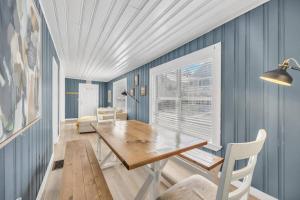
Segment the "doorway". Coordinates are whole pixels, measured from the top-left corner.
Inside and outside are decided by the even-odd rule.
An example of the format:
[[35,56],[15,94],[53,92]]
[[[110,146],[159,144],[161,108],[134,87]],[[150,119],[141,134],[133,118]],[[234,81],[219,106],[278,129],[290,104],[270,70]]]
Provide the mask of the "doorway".
[[96,109],[98,108],[99,96],[99,89],[98,85],[94,84],[90,84],[80,83],[79,86],[79,95],[78,104],[79,108],[78,109],[78,113],[79,117],[86,116],[91,116],[96,115]]

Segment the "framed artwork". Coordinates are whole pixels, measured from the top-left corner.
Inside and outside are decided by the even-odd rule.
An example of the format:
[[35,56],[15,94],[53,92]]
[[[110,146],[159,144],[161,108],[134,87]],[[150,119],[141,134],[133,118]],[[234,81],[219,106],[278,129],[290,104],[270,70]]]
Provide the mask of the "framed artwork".
[[0,147],[5,145],[19,134],[32,125],[40,119],[42,110],[41,99],[41,83],[42,77],[41,70],[41,22],[38,10],[36,8],[34,0],[13,0],[2,2],[0,16],[1,21],[0,36],[0,47],[1,51],[0,56],[0,138]]
[[146,96],[146,86],[141,86],[140,91],[140,95],[142,96]]
[[130,90],[130,95],[133,96],[135,95],[135,89],[133,88],[131,89]]
[[111,103],[112,99],[112,91],[110,90],[108,90],[108,103]]
[[134,77],[134,85],[137,86],[139,85],[139,75],[137,73]]

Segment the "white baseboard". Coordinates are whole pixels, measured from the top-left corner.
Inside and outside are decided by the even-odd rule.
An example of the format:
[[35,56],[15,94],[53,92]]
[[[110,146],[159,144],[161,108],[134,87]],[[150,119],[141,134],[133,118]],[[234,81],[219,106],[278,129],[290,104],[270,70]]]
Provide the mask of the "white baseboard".
[[[250,192],[249,193],[255,197],[259,199],[268,200],[276,200],[278,199],[274,197],[257,189],[255,187],[251,186],[250,188]],[[234,181],[236,182],[232,182],[232,186],[233,184],[236,187],[240,187],[238,186],[242,184],[242,182],[240,181]]]
[[67,121],[78,120],[78,118],[66,118],[65,121]]
[[36,200],[42,200],[43,193],[47,182],[48,177],[50,173],[52,164],[54,159],[54,157],[53,153],[52,153],[49,163],[47,167],[46,173],[45,174],[41,185],[37,196]]

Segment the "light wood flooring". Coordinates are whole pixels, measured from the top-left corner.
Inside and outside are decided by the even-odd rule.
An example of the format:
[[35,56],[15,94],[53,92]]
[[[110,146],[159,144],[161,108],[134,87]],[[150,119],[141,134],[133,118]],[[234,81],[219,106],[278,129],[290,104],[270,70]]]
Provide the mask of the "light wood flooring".
[[[110,190],[115,200],[133,200],[139,189],[146,179],[148,173],[142,167],[137,169],[128,171],[124,166],[120,164],[115,167],[109,168],[102,171],[104,175]],[[96,152],[97,145],[96,141],[97,137],[97,133],[79,134],[78,135],[75,123],[70,123],[70,122],[62,125],[62,129],[58,144],[54,145],[54,161],[64,159],[65,145],[67,141],[82,139],[88,139],[92,145],[95,152]],[[43,194],[42,199],[47,200],[54,200],[59,199],[59,195],[61,183],[62,173],[62,169],[56,169],[58,170],[51,171],[47,180],[46,186]],[[161,184],[161,192],[165,191],[168,188],[163,184]],[[103,144],[103,154],[108,151],[107,147]]]
[[[114,167],[103,170],[103,173],[114,200],[132,200],[135,196],[142,185],[146,179],[147,175],[147,171],[142,167],[132,170],[128,170],[121,164]],[[97,148],[97,133],[78,134],[76,126],[74,122],[68,122],[63,124],[62,125],[61,134],[59,138],[59,142],[54,147],[54,161],[60,160],[64,159],[65,149],[65,145],[67,141],[82,139],[86,139],[89,140],[95,152]],[[61,185],[62,173],[62,169],[56,169],[58,170],[51,171],[48,177],[44,192],[42,196],[42,200],[55,200],[59,199]],[[168,181],[173,181],[177,182],[196,173],[195,171],[190,171],[173,161],[169,160],[167,164],[164,169],[165,173],[167,173],[169,177],[173,178]],[[166,183],[163,178],[160,187],[161,193],[167,189]],[[105,156],[109,149],[104,145],[102,145],[103,156],[104,154]],[[250,197],[251,200],[257,198]]]

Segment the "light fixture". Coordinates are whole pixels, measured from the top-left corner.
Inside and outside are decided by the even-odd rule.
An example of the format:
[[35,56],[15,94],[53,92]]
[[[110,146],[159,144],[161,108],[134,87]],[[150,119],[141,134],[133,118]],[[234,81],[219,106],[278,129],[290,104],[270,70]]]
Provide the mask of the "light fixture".
[[126,90],[125,90],[121,92],[122,97],[123,96],[127,96],[128,94]]
[[300,66],[298,62],[293,58],[287,58],[289,59],[285,59],[282,64],[279,64],[278,69],[273,70],[265,72],[260,76],[260,79],[271,82],[277,84],[287,86],[291,86],[292,84],[293,79],[287,71],[287,69],[291,69],[300,71]]
[[133,96],[129,94],[131,93],[129,93],[124,89],[121,93],[122,96],[129,96],[133,99],[135,100],[135,118],[137,121],[138,114],[137,113],[137,109],[138,109],[137,105],[139,102],[140,101]]
[[124,89],[121,93],[122,96],[129,96],[137,102],[139,103],[139,102],[135,97],[131,95],[125,90]]

